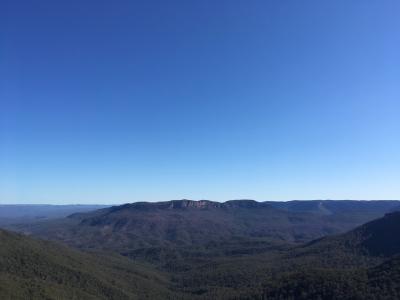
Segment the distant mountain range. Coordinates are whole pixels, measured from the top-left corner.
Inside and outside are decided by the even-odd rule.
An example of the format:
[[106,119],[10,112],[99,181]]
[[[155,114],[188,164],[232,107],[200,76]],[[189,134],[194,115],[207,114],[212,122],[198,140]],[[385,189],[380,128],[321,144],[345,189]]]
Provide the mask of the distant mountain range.
[[226,242],[234,238],[257,239],[265,239],[289,242],[306,242],[323,236],[344,232],[371,220],[378,218],[391,211],[400,205],[399,201],[301,201],[279,202],[259,202],[252,200],[234,200],[221,203],[204,200],[199,201],[185,200],[175,200],[171,201],[153,203],[141,202],[105,208],[90,212],[76,213],[71,215],[67,218],[18,226],[13,228],[26,233],[49,239],[58,240],[80,248],[101,248],[126,253],[132,250],[151,247],[176,246],[193,246],[206,245],[212,242]]
[[[12,227],[33,237],[27,237],[0,230],[0,295],[2,299],[27,299],[27,295],[33,295],[37,298],[78,299],[347,299],[400,299],[400,220],[399,201],[316,201],[258,202],[251,200],[235,200],[222,203],[209,201],[174,200],[155,203],[142,202],[104,208],[89,212],[78,212],[63,218],[22,224]],[[35,237],[57,241],[78,248],[74,250],[51,242],[38,241]]]
[[0,205],[0,226],[4,226],[12,224],[21,223],[31,223],[35,221],[45,220],[58,218],[62,218],[74,213],[81,212],[87,212],[107,207],[109,206],[103,205]]

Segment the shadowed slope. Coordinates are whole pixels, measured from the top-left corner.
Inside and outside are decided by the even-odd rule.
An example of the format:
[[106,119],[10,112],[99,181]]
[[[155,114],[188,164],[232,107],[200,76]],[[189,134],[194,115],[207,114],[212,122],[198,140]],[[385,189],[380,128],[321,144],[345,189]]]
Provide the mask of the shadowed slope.
[[313,242],[304,248],[307,249],[327,249],[369,256],[388,257],[400,253],[400,212],[387,213],[383,218],[382,218],[369,222],[347,233],[341,235],[323,238]]

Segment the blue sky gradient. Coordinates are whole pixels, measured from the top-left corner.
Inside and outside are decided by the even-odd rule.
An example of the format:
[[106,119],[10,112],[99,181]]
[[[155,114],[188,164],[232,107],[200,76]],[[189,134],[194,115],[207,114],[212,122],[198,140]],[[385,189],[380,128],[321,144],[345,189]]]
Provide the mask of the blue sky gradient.
[[50,0],[36,1],[4,0],[0,7],[0,203],[117,203],[188,198],[219,200],[250,198],[261,200],[320,199],[400,199],[400,1],[356,1],[294,1],[163,1],[58,1]]

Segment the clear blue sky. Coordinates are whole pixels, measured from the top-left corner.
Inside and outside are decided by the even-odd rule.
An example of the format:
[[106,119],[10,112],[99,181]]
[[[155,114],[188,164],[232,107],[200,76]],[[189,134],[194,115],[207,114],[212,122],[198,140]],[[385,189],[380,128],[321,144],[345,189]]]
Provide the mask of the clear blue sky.
[[400,2],[396,0],[274,1],[210,1],[166,0],[153,1],[49,0],[37,1],[3,0],[0,8],[0,203],[115,203],[177,199],[183,198],[221,200],[247,198],[262,200],[318,199],[400,199]]

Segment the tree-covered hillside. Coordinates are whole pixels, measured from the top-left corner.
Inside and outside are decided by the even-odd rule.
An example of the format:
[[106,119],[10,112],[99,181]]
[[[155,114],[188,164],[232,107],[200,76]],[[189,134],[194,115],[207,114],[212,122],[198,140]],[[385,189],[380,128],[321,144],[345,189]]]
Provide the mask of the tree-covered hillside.
[[50,242],[41,241],[17,234],[0,230],[0,299],[20,299],[124,299],[165,299],[169,294],[166,288],[168,283],[167,278],[148,266],[141,265],[117,255],[95,254],[84,253]]
[[252,234],[264,226],[266,230],[274,230],[290,221],[303,223],[305,219],[290,220],[296,215],[264,204],[248,201],[236,201],[228,203],[177,201],[149,205],[145,203],[103,209],[95,212],[74,215],[57,223],[53,221],[40,224],[41,233],[50,233],[47,238],[78,245],[81,250],[76,250],[54,243],[0,230],[0,299],[169,299],[194,300],[264,299],[400,299],[400,241],[398,235],[400,227],[400,212],[392,212],[343,234],[328,236],[305,243],[291,243],[272,234]]

